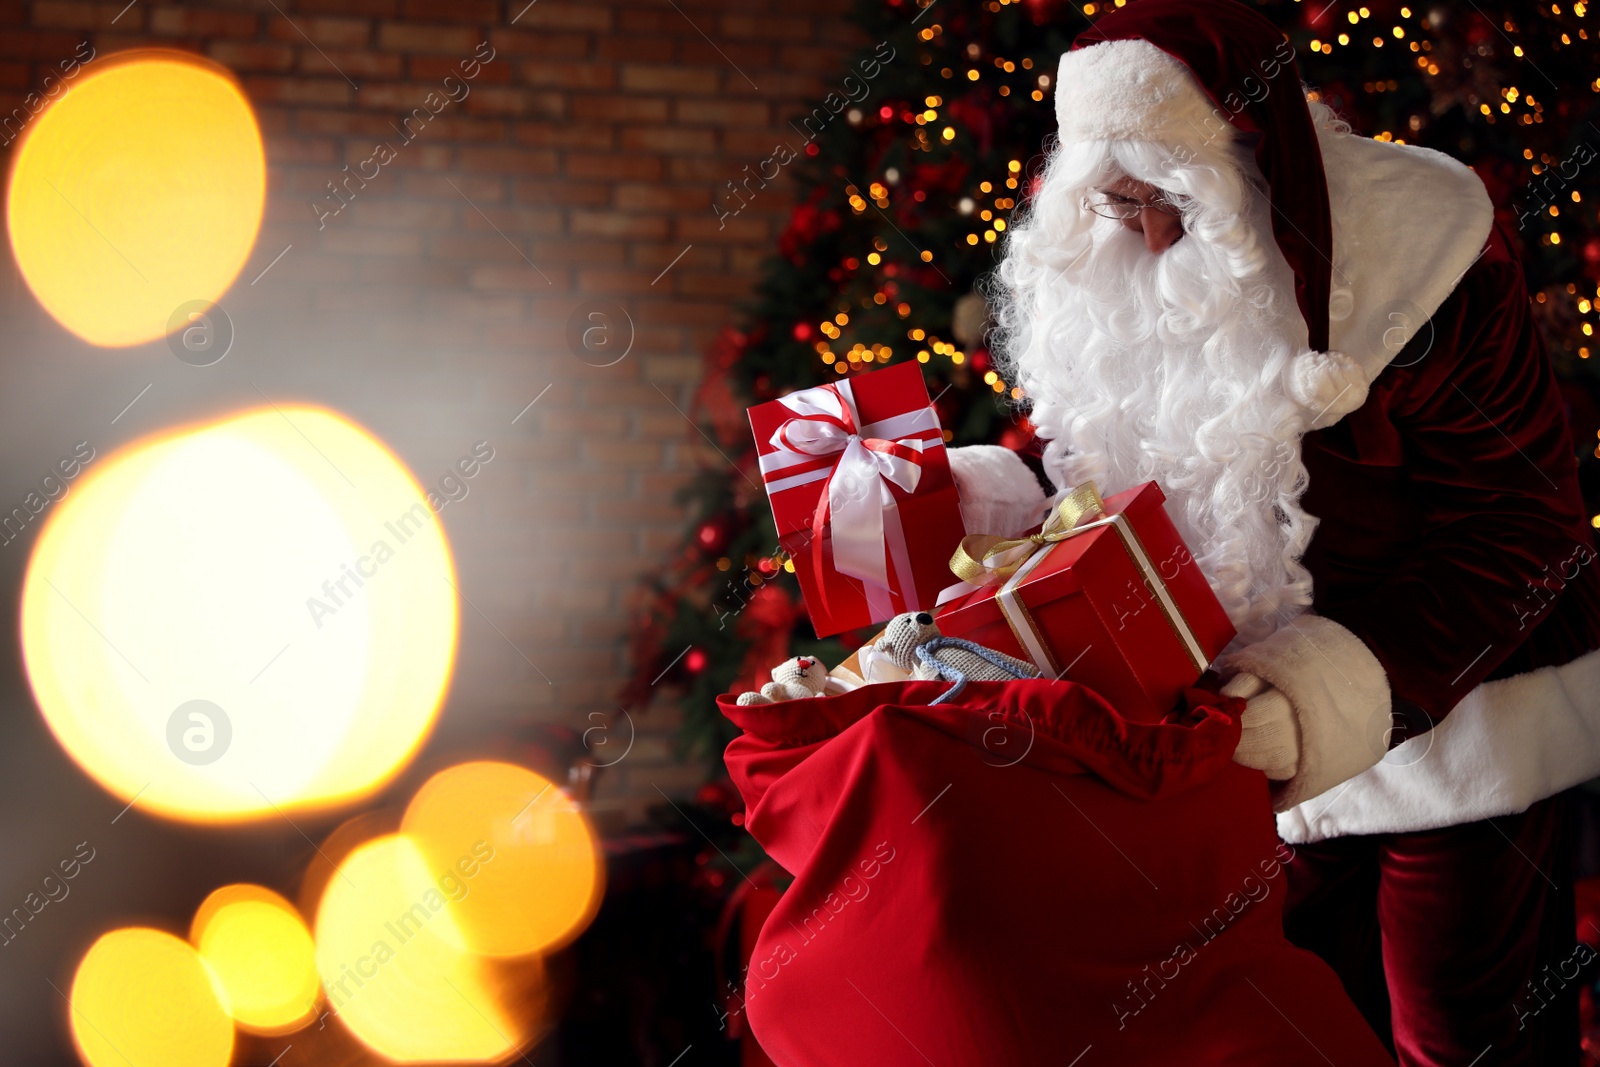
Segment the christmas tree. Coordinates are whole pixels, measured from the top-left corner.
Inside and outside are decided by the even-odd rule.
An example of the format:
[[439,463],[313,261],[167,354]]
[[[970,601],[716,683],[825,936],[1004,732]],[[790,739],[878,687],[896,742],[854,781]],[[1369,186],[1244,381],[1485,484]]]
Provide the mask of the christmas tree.
[[[862,4],[856,17],[872,45],[853,67],[856,88],[795,121],[788,146],[797,206],[739,322],[710,350],[694,413],[703,431],[740,470],[705,469],[686,491],[696,514],[681,548],[641,594],[625,707],[641,708],[664,673],[682,704],[684,754],[714,760],[734,730],[715,709],[716,694],[759,686],[767,669],[791,655],[811,654],[835,664],[867,633],[818,642],[809,626],[761,488],[744,408],[793,390],[900,361],[920,362],[949,443],[1027,444],[1026,397],[995,371],[983,339],[988,312],[977,290],[1003,254],[1007,221],[1027,199],[1055,126],[1050,94],[1058,57],[1097,16],[1126,2],[1063,4],[1049,0],[882,0]],[[1600,296],[1600,237],[1590,165],[1600,153],[1600,64],[1584,5],[1520,3],[1419,7],[1272,0],[1255,5],[1285,31],[1306,83],[1362,134],[1439,149],[1472,165],[1488,187],[1501,221],[1520,243],[1539,324],[1567,399],[1590,512],[1600,511],[1600,376],[1594,372],[1594,307]],[[730,185],[727,212],[753,187]]]

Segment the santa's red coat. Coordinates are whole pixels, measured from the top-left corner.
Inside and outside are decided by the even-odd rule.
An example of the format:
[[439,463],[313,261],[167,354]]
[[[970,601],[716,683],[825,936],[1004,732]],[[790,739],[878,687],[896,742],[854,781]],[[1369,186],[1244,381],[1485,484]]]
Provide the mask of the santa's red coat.
[[1372,382],[1366,403],[1340,421],[1303,437],[1302,454],[1310,479],[1300,506],[1321,520],[1304,561],[1314,577],[1314,609],[1360,636],[1385,669],[1395,700],[1420,707],[1435,725],[1481,682],[1566,663],[1600,646],[1600,577],[1593,530],[1584,509],[1562,397],[1532,317],[1521,269],[1504,234],[1496,229],[1487,247],[1428,323]]
[[1321,960],[1287,943],[1281,929],[1285,861],[1293,854],[1275,835],[1263,776],[1232,763],[1242,702],[1193,689],[1182,721],[1143,726],[1123,719],[1095,693],[1068,681],[969,684],[959,705],[926,705],[946,687],[937,681],[872,686],[841,696],[742,708],[723,697],[721,710],[746,732],[727,748],[726,763],[748,804],[748,829],[797,880],[764,926],[745,979],[742,1005],[761,1044],[779,1065],[1094,1064],[1373,1065],[1392,1063]]

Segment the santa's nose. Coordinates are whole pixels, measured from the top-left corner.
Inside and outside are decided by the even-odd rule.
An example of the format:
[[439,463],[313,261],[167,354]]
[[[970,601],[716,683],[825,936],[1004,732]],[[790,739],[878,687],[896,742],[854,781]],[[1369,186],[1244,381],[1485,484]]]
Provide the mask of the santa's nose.
[[1148,249],[1154,254],[1162,253],[1184,235],[1180,216],[1145,206],[1137,215],[1123,221],[1124,225],[1142,234]]

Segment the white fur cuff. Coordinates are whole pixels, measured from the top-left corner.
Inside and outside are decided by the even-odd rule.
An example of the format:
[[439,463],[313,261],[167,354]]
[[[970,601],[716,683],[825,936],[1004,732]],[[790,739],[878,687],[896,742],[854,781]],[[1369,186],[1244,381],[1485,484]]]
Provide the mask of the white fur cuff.
[[1280,814],[1277,821],[1280,837],[1294,845],[1340,836],[1426,830],[1512,814],[1600,773],[1600,651],[1594,651],[1561,666],[1550,666],[1481,684],[1468,694],[1437,726],[1398,745],[1377,764],[1330,792]]
[[1031,531],[1042,522],[1046,506],[1045,495],[1035,475],[1012,450],[1000,446],[976,445],[946,450],[957,489],[966,534],[991,534],[1008,537]]
[[1355,634],[1329,619],[1305,613],[1266,639],[1224,658],[1221,667],[1226,672],[1247,672],[1258,676],[1287,696],[1300,728],[1301,750],[1298,770],[1275,797],[1274,808],[1280,812],[1320,794],[1374,766],[1385,755],[1391,723],[1391,697],[1386,673],[1376,657]]
[[1294,400],[1309,411],[1307,425],[1309,429],[1321,428],[1332,424],[1363,405],[1368,395],[1368,385],[1365,373],[1357,362],[1345,353],[1336,351],[1320,352],[1308,349],[1290,362],[1288,369],[1288,391]]

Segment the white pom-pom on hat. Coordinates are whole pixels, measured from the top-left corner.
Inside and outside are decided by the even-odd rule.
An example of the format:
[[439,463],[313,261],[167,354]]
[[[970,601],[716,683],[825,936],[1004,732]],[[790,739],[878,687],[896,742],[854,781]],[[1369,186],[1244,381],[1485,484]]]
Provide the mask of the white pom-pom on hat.
[[1316,429],[1330,425],[1359,408],[1367,399],[1368,385],[1366,374],[1356,360],[1341,351],[1320,352],[1308,349],[1295,358],[1287,369],[1287,386],[1290,397],[1309,411],[1307,429]]

